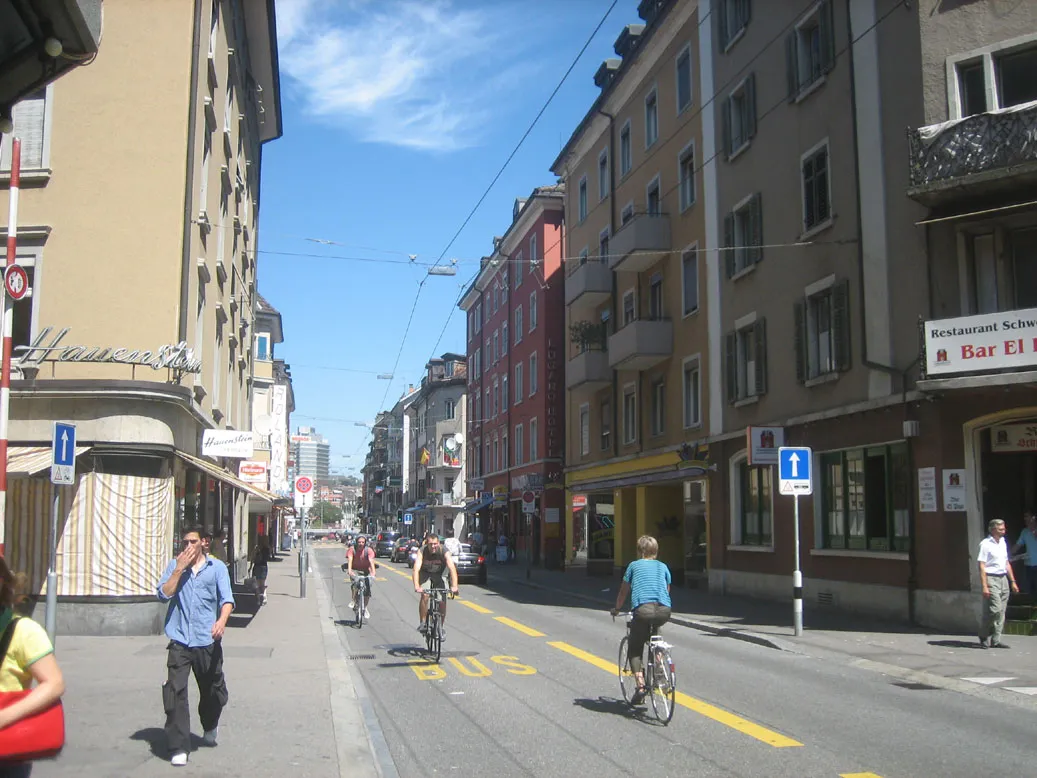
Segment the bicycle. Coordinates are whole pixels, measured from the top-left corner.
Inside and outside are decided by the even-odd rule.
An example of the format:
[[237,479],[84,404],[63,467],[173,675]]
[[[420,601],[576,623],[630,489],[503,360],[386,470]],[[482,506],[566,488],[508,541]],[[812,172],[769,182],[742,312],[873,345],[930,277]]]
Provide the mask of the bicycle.
[[354,570],[353,574],[357,579],[353,585],[355,592],[355,601],[354,605],[355,619],[355,624],[358,629],[362,628],[366,609],[366,603],[369,596],[370,579],[368,574],[362,573]]
[[442,645],[442,607],[445,603],[448,594],[453,595],[447,588],[429,588],[427,592],[429,598],[428,607],[424,624],[427,651],[437,663],[440,661]]
[[[658,633],[657,627],[653,624],[648,643],[648,658],[643,667],[645,690],[650,697],[654,715],[664,726],[672,720],[675,705],[676,685],[676,677],[675,668],[671,653],[672,646],[664,641]],[[621,639],[617,667],[621,689],[625,702],[631,703],[636,687],[636,679],[629,665],[629,650],[630,632],[634,616],[630,611],[617,614],[626,617],[626,635]]]

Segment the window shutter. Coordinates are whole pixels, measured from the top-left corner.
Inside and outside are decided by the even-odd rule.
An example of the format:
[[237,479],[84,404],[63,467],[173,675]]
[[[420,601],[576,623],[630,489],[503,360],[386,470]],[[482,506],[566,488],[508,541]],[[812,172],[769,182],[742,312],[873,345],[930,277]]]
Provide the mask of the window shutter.
[[819,21],[821,44],[822,73],[828,73],[834,68],[836,55],[835,50],[833,10],[831,0],[824,0],[820,9]]
[[799,90],[797,39],[797,34],[794,30],[786,39],[786,55],[788,99],[791,103],[796,97]]
[[728,250],[724,251],[726,272],[727,277],[730,278],[736,273],[736,251],[733,250],[734,244],[734,213],[727,213],[724,218],[724,247]]
[[46,97],[46,89],[36,92],[17,103],[12,112],[14,130],[9,138],[4,138],[3,158],[0,162],[0,169],[10,170],[12,161],[12,145],[10,139],[16,136],[21,139],[21,169],[26,171],[43,168],[44,128]]
[[725,335],[725,346],[727,381],[727,395],[729,403],[734,403],[738,398],[737,375],[737,336],[735,332],[730,332]]
[[718,35],[721,48],[726,47],[728,40],[727,17],[726,13],[725,2],[733,2],[736,0],[720,0],[718,9],[720,12],[718,15]]
[[723,149],[726,157],[730,158],[732,150],[731,125],[731,117],[732,103],[729,96],[721,103],[722,131],[722,137]]
[[797,301],[794,305],[794,340],[796,375],[797,383],[804,384],[806,376],[806,346],[805,342],[806,332],[806,303]]
[[755,346],[756,351],[755,358],[756,375],[755,376],[755,391],[757,395],[765,394],[767,390],[766,334],[765,319],[761,318],[754,323]]
[[758,263],[762,258],[762,248],[763,244],[762,227],[762,194],[758,192],[753,195],[750,205],[751,239],[749,244],[753,247],[750,252],[750,263]]
[[849,303],[849,281],[845,279],[835,286],[832,293],[832,306],[835,368],[840,371],[847,371],[850,367],[850,320],[848,307]]
[[752,138],[756,135],[757,121],[756,96],[755,83],[755,74],[750,74],[747,79],[745,86],[745,96],[747,107],[747,123],[746,138]]

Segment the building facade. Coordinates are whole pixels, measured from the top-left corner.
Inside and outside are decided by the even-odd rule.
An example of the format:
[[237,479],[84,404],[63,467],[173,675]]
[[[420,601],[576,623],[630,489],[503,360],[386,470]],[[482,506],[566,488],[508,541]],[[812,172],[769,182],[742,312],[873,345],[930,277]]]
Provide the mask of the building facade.
[[[15,351],[11,403],[9,477],[2,541],[11,566],[28,574],[33,596],[44,595],[49,517],[51,494],[46,453],[54,420],[73,421],[78,427],[77,483],[62,489],[57,625],[61,633],[160,633],[164,612],[153,590],[184,523],[225,530],[230,565],[238,579],[244,574],[250,542],[246,496],[268,493],[237,478],[237,457],[203,457],[203,433],[250,431],[256,297],[256,248],[263,144],[282,135],[273,2],[186,0],[155,5],[113,0],[104,5],[105,46],[89,66],[76,69],[15,106],[13,135],[22,140],[17,259],[29,276],[33,292],[14,306]],[[7,189],[12,163],[12,136],[0,137],[0,187]],[[140,88],[121,88],[132,71]]]
[[293,455],[292,459],[295,476],[308,476],[318,482],[326,482],[329,477],[330,467],[330,443],[312,427],[299,427],[295,435],[291,437]]
[[[470,468],[469,493],[470,531],[507,536],[521,554],[529,553],[531,562],[559,568],[563,557],[565,402],[564,384],[565,326],[563,274],[565,188],[558,185],[535,188],[529,197],[516,200],[508,230],[494,241],[494,253],[483,260],[480,272],[459,302],[467,317],[468,389],[471,411],[467,428],[467,458]],[[523,513],[523,494],[533,494],[531,512]]]

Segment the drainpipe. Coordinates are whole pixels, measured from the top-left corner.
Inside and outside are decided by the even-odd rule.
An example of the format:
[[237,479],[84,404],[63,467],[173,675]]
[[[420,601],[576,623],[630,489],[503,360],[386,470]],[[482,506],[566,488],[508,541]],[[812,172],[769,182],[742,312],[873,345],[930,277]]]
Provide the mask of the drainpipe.
[[[614,226],[617,220],[616,207],[616,200],[615,161],[616,149],[614,127],[615,116],[599,108],[597,112],[608,119],[609,125],[609,240],[610,250],[615,231]],[[619,457],[619,406],[618,371],[613,369],[611,386],[612,392],[611,413],[612,441],[613,457]],[[617,273],[611,272],[611,285],[612,289],[611,302],[610,322],[614,328],[617,315],[617,294],[618,288]],[[605,336],[607,346],[608,332]]]
[[193,176],[195,165],[195,154],[199,72],[199,62],[202,28],[202,3],[198,2],[195,6],[195,13],[188,109],[188,126],[184,202],[184,211],[180,305],[178,328],[178,341],[187,341],[190,302],[189,297],[191,273],[196,271],[192,266],[192,238],[195,212],[194,202]]

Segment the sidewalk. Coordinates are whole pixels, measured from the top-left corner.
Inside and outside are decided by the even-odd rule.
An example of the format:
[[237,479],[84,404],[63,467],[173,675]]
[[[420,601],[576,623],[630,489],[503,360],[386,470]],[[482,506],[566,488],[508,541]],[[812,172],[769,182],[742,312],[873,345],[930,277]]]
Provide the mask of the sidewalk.
[[[792,601],[778,602],[743,597],[714,595],[703,591],[676,587],[671,592],[673,623],[721,637],[736,639],[786,651],[838,659],[906,680],[965,691],[1011,689],[1011,697],[1037,707],[1037,637],[1004,636],[1011,650],[981,650],[975,634],[946,634],[805,603],[803,636],[794,637]],[[620,578],[589,577],[583,568],[562,572],[533,568],[527,581],[525,567],[520,564],[489,565],[489,586],[504,582],[563,593],[603,608],[614,606]]]
[[237,607],[224,636],[225,669],[230,697],[221,720],[217,748],[202,746],[197,712],[197,687],[192,679],[189,688],[194,746],[187,768],[174,768],[168,763],[160,688],[166,677],[165,637],[57,637],[57,655],[65,676],[66,748],[57,760],[37,763],[33,776],[145,776],[177,774],[214,776],[245,775],[255,778],[293,774],[325,778],[378,775],[346,664],[346,656],[332,626],[330,640],[325,637],[326,612],[319,609],[319,576],[308,577],[308,598],[300,600],[297,553],[281,554],[270,566],[268,604],[257,611],[253,594],[236,591]]

